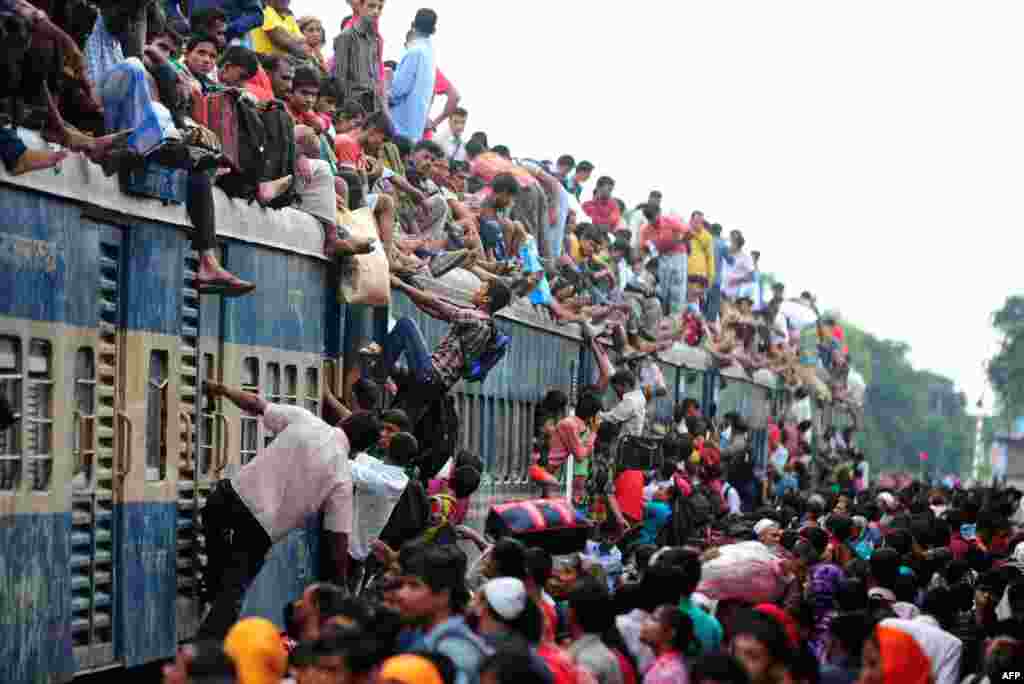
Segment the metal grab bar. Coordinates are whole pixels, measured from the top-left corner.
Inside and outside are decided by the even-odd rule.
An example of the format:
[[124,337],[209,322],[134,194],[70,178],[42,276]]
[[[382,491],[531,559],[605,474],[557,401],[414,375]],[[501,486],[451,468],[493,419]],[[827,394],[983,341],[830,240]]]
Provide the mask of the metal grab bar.
[[118,412],[117,417],[120,422],[122,438],[119,451],[118,467],[116,473],[119,478],[126,478],[132,469],[132,465],[131,450],[130,446],[134,431],[132,422],[125,412]]
[[187,467],[191,465],[192,461],[193,445],[193,423],[191,417],[187,411],[182,408],[179,412],[179,417],[184,420],[186,428],[186,450],[183,465]]
[[222,422],[222,426],[220,452],[215,471],[218,477],[228,465],[228,456],[230,442],[229,439],[229,426],[227,418],[222,414],[218,414],[216,418]]

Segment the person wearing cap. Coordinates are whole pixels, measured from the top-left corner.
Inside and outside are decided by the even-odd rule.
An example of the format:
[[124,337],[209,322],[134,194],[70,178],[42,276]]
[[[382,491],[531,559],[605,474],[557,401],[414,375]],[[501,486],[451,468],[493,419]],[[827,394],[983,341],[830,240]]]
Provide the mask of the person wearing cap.
[[930,662],[933,684],[958,684],[963,647],[963,641],[940,628],[935,627],[923,621],[897,618],[888,618],[881,621],[880,626],[900,631],[912,637]]
[[381,684],[446,684],[438,664],[423,655],[405,654],[392,657],[384,661],[375,680]]
[[753,532],[758,541],[774,550],[778,548],[780,544],[782,536],[782,529],[779,523],[772,519],[764,518],[754,525]]
[[238,677],[238,684],[279,684],[287,672],[288,662],[288,655],[277,629],[273,623],[263,618],[247,618],[234,625],[227,634],[224,640],[224,652],[234,661]]
[[529,596],[525,583],[521,579],[510,577],[498,577],[487,582],[476,596],[474,611],[478,619],[477,631],[495,652],[508,650],[529,652],[533,670],[550,683],[553,678],[551,670],[542,658],[532,650],[540,643],[543,633],[543,615],[537,605]]
[[412,23],[413,35],[391,81],[389,98],[390,112],[395,133],[418,143],[423,137],[429,117],[429,108],[435,90],[436,70],[434,52],[431,39],[436,30],[437,14],[431,9],[419,9]]
[[206,382],[205,389],[212,401],[224,397],[249,414],[261,416],[265,428],[277,437],[230,479],[222,479],[209,497],[201,513],[208,557],[205,597],[212,605],[198,632],[198,639],[222,639],[237,619],[247,589],[258,574],[271,547],[294,530],[304,528],[307,520],[322,512],[338,584],[344,586],[348,573],[348,542],[353,520],[353,486],[349,455],[352,450],[363,451],[376,442],[379,429],[375,418],[368,414],[353,416],[336,429],[303,407],[270,403],[258,396],[215,382]]

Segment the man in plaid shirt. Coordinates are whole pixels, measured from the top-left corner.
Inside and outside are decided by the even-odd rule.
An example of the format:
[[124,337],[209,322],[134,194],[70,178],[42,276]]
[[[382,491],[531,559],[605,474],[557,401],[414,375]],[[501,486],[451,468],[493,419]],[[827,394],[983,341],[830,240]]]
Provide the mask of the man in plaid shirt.
[[400,319],[383,342],[374,373],[376,380],[384,381],[391,375],[398,360],[404,352],[414,388],[411,398],[404,408],[415,424],[418,420],[423,409],[445,394],[462,379],[467,362],[484,349],[494,331],[493,315],[509,304],[512,299],[511,291],[504,283],[497,281],[485,282],[472,297],[473,308],[456,306],[408,284],[397,277],[392,277],[392,287],[402,292],[422,311],[435,318],[451,324],[448,332],[431,355],[416,322],[407,317]]

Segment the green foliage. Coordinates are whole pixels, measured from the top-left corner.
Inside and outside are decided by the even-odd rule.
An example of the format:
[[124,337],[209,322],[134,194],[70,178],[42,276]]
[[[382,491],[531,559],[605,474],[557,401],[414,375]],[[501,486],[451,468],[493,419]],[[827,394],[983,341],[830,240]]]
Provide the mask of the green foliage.
[[1000,351],[988,362],[987,371],[988,378],[997,396],[1000,412],[1007,417],[1024,416],[1024,296],[1015,295],[1007,298],[1002,308],[993,314],[993,326],[1001,337]]
[[863,429],[860,444],[872,465],[872,471],[876,473],[905,470],[916,474],[921,472],[920,452],[928,453],[927,471],[935,476],[969,471],[974,447],[973,424],[965,410],[966,402],[962,394],[956,393],[950,380],[934,373],[914,369],[908,359],[910,348],[906,343],[878,338],[844,321],[847,344],[850,348],[851,365],[863,375],[867,386]]

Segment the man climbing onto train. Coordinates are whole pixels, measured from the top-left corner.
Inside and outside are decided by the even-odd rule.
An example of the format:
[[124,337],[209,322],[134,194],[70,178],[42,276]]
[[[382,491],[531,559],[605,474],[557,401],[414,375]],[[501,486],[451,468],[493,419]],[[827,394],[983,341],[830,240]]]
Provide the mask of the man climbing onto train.
[[199,630],[197,640],[222,640],[238,618],[245,593],[259,572],[271,547],[294,530],[302,528],[321,511],[336,572],[335,582],[344,587],[348,573],[348,549],[353,517],[353,481],[349,457],[376,444],[379,431],[377,419],[371,413],[353,414],[335,429],[303,407],[270,403],[256,395],[228,387],[218,382],[208,382],[205,389],[211,398],[225,397],[247,413],[261,416],[265,427],[277,436],[260,454],[243,466],[233,478],[220,480],[200,513],[208,558],[204,599],[212,604]]
[[420,310],[434,318],[450,323],[449,331],[432,353],[428,352],[423,336],[414,320],[406,317],[399,320],[380,346],[372,345],[363,351],[380,355],[373,369],[374,378],[382,383],[393,374],[397,360],[405,353],[409,372],[408,383],[401,385],[395,406],[403,409],[415,425],[429,406],[444,395],[462,379],[483,380],[473,374],[486,374],[496,355],[499,359],[504,348],[495,347],[499,337],[492,317],[512,301],[511,290],[501,281],[486,282],[474,293],[472,300],[473,308],[456,306],[408,284],[393,275],[392,286],[407,296]]

